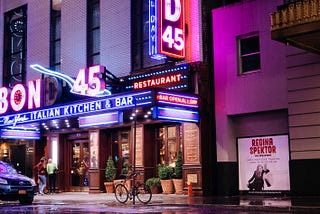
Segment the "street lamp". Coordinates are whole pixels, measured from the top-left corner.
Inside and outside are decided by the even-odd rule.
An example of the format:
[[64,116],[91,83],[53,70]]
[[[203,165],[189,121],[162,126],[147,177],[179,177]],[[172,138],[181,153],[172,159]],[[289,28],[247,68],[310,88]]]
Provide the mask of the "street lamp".
[[[134,104],[134,114],[133,112],[132,117],[134,121],[134,125],[133,142],[133,154],[134,152],[133,159],[133,182],[132,186],[134,187],[135,186],[135,182],[136,176],[135,177],[136,171],[136,132],[137,116],[137,111],[136,100],[135,96],[133,100]],[[133,204],[135,204],[135,194],[133,194]]]

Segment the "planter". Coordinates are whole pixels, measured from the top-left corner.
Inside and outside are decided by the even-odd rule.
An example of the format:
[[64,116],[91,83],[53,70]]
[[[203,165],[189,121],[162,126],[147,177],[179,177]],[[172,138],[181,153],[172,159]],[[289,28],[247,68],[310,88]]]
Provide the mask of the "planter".
[[183,179],[173,179],[174,189],[175,187],[175,193],[178,194],[183,194],[183,190],[184,186]]
[[173,184],[172,179],[167,179],[169,180],[160,180],[162,189],[163,192],[161,193],[166,194],[170,194],[174,193],[174,188]]
[[106,193],[114,193],[114,182],[104,182],[105,187],[106,191]]
[[152,194],[157,194],[161,193],[161,187],[159,186],[152,186],[150,187]]

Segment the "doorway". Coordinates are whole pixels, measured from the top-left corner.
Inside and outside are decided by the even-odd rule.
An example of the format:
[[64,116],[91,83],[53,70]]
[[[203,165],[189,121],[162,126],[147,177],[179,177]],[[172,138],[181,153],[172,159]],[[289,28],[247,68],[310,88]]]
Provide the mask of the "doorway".
[[157,128],[156,133],[156,140],[158,152],[157,164],[167,164],[171,166],[171,167],[175,167],[175,162],[177,158],[177,155],[178,151],[182,151],[181,136],[181,127],[180,125],[172,124],[173,125],[168,125],[160,127]]
[[70,183],[70,190],[73,191],[88,191],[89,189],[89,178],[88,173],[90,156],[89,145],[88,140],[83,139],[79,139],[77,140],[71,140],[68,142],[69,148],[70,146],[69,152],[70,150],[69,161]]

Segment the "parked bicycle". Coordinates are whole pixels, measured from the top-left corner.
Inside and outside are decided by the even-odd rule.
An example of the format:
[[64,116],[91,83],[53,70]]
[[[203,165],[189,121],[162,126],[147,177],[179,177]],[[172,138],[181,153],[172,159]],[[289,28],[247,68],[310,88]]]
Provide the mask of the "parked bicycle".
[[150,202],[152,197],[152,194],[149,186],[142,182],[137,181],[133,184],[131,188],[128,188],[128,185],[127,180],[132,181],[134,176],[135,178],[137,175],[137,173],[132,173],[127,176],[125,176],[125,179],[115,186],[115,196],[117,200],[121,203],[126,203],[128,199],[132,200],[135,195],[141,203],[146,204]]

